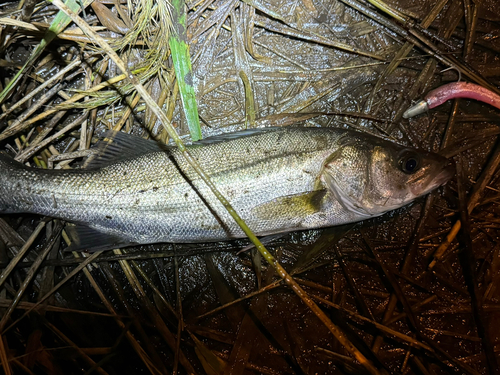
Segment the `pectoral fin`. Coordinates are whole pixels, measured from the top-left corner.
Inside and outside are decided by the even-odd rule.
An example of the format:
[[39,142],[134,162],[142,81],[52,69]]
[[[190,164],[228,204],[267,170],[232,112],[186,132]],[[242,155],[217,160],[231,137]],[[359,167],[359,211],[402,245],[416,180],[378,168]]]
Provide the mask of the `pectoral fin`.
[[277,218],[288,219],[301,218],[306,217],[319,211],[328,192],[326,189],[320,189],[315,191],[280,197],[264,203],[257,206],[252,209],[252,214],[263,220],[272,220]]

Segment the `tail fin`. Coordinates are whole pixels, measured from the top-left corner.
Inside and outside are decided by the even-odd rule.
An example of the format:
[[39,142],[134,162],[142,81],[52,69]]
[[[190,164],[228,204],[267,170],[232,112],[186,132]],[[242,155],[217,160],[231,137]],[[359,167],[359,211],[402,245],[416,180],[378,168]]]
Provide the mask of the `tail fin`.
[[0,152],[0,213],[13,213],[19,211],[14,208],[16,191],[22,188],[19,183],[19,172],[26,168],[25,166],[6,155]]
[[0,152],[0,173],[2,172],[4,168],[15,168],[20,169],[18,168],[23,168],[23,164],[14,160],[14,159],[2,152]]

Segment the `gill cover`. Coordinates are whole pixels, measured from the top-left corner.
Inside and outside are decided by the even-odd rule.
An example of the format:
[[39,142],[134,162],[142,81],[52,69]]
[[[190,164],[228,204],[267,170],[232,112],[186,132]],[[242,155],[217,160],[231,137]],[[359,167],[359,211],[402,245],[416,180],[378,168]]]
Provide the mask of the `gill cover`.
[[349,139],[345,138],[341,142],[340,148],[329,157],[325,162],[323,172],[320,177],[338,201],[346,210],[357,214],[362,217],[369,217],[373,216],[369,209],[362,204],[363,196],[368,184],[369,172],[369,146],[357,139]]

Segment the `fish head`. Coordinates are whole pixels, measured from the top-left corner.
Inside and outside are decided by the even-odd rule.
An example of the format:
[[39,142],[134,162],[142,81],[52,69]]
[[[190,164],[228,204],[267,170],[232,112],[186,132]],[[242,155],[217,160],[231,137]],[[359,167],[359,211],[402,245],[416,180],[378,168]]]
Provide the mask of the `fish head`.
[[454,170],[449,164],[447,159],[437,154],[406,147],[374,137],[350,134],[342,139],[339,148],[325,160],[321,180],[345,209],[352,212],[361,218],[369,218],[406,205],[418,197],[424,195],[448,181],[453,176]]

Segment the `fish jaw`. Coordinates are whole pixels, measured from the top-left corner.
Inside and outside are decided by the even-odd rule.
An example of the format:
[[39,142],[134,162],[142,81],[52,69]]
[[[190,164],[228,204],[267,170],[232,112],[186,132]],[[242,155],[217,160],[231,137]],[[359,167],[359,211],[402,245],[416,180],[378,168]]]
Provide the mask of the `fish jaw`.
[[431,192],[437,188],[445,184],[454,176],[455,172],[455,167],[452,165],[447,165],[437,174],[433,180],[429,181],[425,187],[412,187],[412,194],[416,196],[416,197],[421,196],[427,194]]

